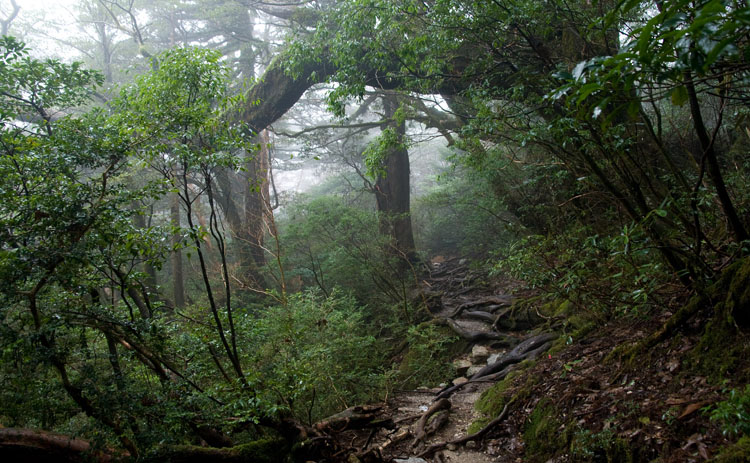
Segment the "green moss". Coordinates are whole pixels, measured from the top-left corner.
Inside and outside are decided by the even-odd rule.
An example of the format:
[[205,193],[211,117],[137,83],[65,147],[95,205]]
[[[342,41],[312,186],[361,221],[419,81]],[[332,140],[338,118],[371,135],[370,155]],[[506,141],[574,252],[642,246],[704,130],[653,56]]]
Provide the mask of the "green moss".
[[147,457],[142,461],[152,463],[167,463],[173,461],[179,461],[185,463],[212,461],[246,461],[256,463],[278,463],[288,461],[290,457],[289,449],[284,440],[276,439],[261,439],[252,442],[227,448],[221,448],[203,447],[191,445],[182,445],[166,447],[162,449],[156,454]]
[[750,436],[743,436],[739,441],[724,448],[720,452],[712,461],[714,463],[744,463],[750,460]]
[[[573,311],[573,305],[571,301],[567,299],[557,299],[551,303],[551,308],[555,308],[550,315],[559,317],[562,316],[570,316]],[[547,314],[544,310],[542,313]]]
[[596,433],[583,429],[576,432],[571,439],[570,452],[573,461],[584,463],[602,462],[611,463],[632,463],[639,460],[634,457],[633,451],[628,443],[622,439],[616,437],[614,433],[610,428]]
[[526,399],[530,397],[533,388],[539,381],[537,377],[528,376],[525,383],[519,387],[513,387],[514,379],[518,377],[524,369],[520,368],[507,375],[506,378],[500,381],[482,393],[475,405],[475,409],[483,414],[487,417],[493,419],[499,415],[507,403]]
[[273,463],[285,461],[288,449],[283,441],[275,439],[263,439],[244,444],[234,447],[243,459],[257,463]]
[[737,371],[750,352],[750,346],[743,340],[739,328],[746,327],[750,324],[750,277],[750,258],[745,258],[727,268],[718,282],[706,290],[702,298],[695,297],[688,305],[701,303],[705,306],[713,302],[713,317],[706,325],[700,341],[690,354],[690,361],[693,371],[707,376],[710,381],[718,384],[731,375],[734,380],[746,382],[750,377],[747,371]]
[[743,258],[725,269],[718,281],[701,291],[679,310],[658,330],[644,340],[636,344],[619,346],[604,361],[620,359],[631,365],[636,361],[641,362],[641,355],[659,343],[674,335],[675,330],[684,324],[697,313],[706,309],[711,309],[712,320],[707,324],[701,341],[694,351],[693,362],[700,372],[707,375],[715,381],[720,381],[728,371],[733,369],[737,360],[744,357],[744,353],[749,351],[747,347],[738,345],[738,328],[750,328],[750,258]]
[[562,423],[559,421],[557,408],[547,399],[543,399],[537,403],[533,411],[530,415],[524,427],[523,435],[526,451],[525,453],[527,460],[534,460],[539,459],[544,462],[550,457],[556,454],[561,450],[567,448],[567,439],[562,438],[559,432]]
[[734,372],[736,367],[747,349],[742,343],[737,342],[737,336],[736,329],[723,318],[715,318],[708,323],[699,342],[691,352],[689,357],[691,370],[699,374],[707,376],[710,381],[716,384],[721,383],[729,374]]
[[484,428],[488,423],[489,425],[490,419],[488,418],[481,418],[476,420],[471,423],[467,430],[467,435],[470,435],[475,433],[479,431]]
[[593,322],[585,322],[578,325],[579,326],[574,325],[575,330],[571,334],[574,340],[578,340],[583,338],[597,328],[597,324]]
[[750,326],[750,258],[746,258],[731,266],[724,275],[723,280],[726,278],[728,285],[728,293],[724,303],[724,313],[728,321],[734,321],[741,327],[746,327]]

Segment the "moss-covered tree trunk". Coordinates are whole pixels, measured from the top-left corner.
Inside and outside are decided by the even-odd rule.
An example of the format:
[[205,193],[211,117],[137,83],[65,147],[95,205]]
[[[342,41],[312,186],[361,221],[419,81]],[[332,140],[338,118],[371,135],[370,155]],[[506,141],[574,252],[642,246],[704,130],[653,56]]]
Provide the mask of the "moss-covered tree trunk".
[[375,193],[381,234],[391,237],[396,255],[412,261],[415,257],[415,246],[410,211],[410,167],[408,153],[405,143],[405,121],[393,121],[399,103],[391,96],[383,98],[386,119],[392,120],[391,124],[397,135],[397,144],[390,148],[384,162],[383,173],[378,176],[375,186]]

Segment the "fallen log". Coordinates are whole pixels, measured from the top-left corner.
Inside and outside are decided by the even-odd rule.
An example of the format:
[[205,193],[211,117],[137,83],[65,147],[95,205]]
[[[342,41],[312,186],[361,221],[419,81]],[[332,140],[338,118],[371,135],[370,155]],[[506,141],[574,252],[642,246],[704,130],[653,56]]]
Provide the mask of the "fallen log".
[[61,462],[65,463],[92,462],[104,463],[122,461],[130,457],[128,452],[111,449],[103,449],[93,448],[87,440],[71,437],[66,435],[39,430],[15,428],[0,428],[0,453],[5,461]]
[[382,411],[382,407],[369,405],[351,407],[327,418],[317,423],[313,426],[316,431],[323,432],[340,432],[346,429],[362,429],[374,427],[384,427],[389,429],[395,427],[391,419],[379,419]]

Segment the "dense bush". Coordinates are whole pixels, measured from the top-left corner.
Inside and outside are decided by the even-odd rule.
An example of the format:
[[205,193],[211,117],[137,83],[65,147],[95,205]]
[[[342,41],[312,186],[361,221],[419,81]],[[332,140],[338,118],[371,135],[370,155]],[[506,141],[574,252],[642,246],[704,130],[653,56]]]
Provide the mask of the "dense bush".
[[335,287],[352,292],[359,301],[370,303],[380,301],[392,303],[406,300],[409,283],[399,278],[400,259],[385,251],[388,245],[388,238],[379,233],[377,214],[373,211],[352,206],[338,196],[325,196],[307,201],[302,200],[290,206],[287,215],[288,219],[282,222],[280,240],[284,248],[284,264],[289,278],[298,280],[298,286],[318,287],[324,294],[331,294]]
[[304,422],[311,422],[329,415],[343,408],[375,399],[382,393],[384,384],[383,370],[385,349],[368,330],[368,325],[365,321],[367,310],[358,305],[354,298],[335,290],[328,296],[323,296],[320,291],[308,291],[292,295],[286,304],[268,307],[254,319],[249,320],[250,338],[247,342],[252,346],[250,359],[259,388],[269,401],[277,401]]

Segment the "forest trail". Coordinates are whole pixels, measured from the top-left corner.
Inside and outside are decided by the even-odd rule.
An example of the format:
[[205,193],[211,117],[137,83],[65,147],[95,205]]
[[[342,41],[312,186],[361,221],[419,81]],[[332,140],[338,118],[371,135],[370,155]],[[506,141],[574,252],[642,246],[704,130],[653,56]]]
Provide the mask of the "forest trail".
[[[720,400],[721,390],[685,357],[700,347],[701,319],[688,326],[679,342],[664,343],[652,349],[652,355],[634,368],[611,354],[654,331],[669,317],[668,313],[654,319],[621,320],[602,326],[587,335],[565,334],[565,345],[548,351],[557,334],[527,330],[517,303],[512,317],[507,316],[512,294],[528,297],[518,282],[487,279],[458,260],[433,265],[433,276],[423,282],[423,290],[436,323],[446,323],[472,345],[454,363],[461,376],[446,387],[395,392],[373,413],[372,426],[332,433],[339,449],[348,449],[343,460],[348,463],[519,463],[547,451],[558,455],[549,462],[586,461],[599,455],[648,462],[663,454],[667,463],[708,461],[728,441],[701,409]],[[537,360],[523,366],[522,372],[505,382],[502,398],[493,395],[490,417],[474,410],[482,393],[503,379],[526,358]],[[514,329],[502,329],[502,318],[513,319]],[[561,326],[549,317],[540,327]],[[481,312],[493,314],[495,321],[488,320]],[[340,429],[349,429],[347,421]]]
[[[469,440],[458,444],[453,442],[463,439],[470,434],[470,425],[483,417],[475,409],[475,403],[483,392],[510,372],[517,363],[526,358],[532,358],[549,348],[552,335],[532,336],[539,342],[520,342],[530,337],[522,331],[498,329],[497,320],[505,315],[514,298],[510,295],[522,286],[517,282],[506,279],[488,279],[486,275],[470,268],[466,259],[445,259],[438,257],[431,262],[431,275],[422,281],[422,295],[437,324],[446,324],[458,335],[467,341],[466,351],[454,360],[458,377],[450,384],[432,389],[424,387],[413,391],[397,391],[385,401],[378,413],[379,418],[387,417],[392,424],[386,427],[337,433],[337,440],[343,445],[348,438],[349,444],[342,446],[358,451],[346,461],[353,463],[375,461],[406,463],[440,462],[445,463],[487,463],[501,461],[503,452],[497,440]],[[492,371],[492,365],[503,367]],[[520,351],[524,344],[529,346]]]

